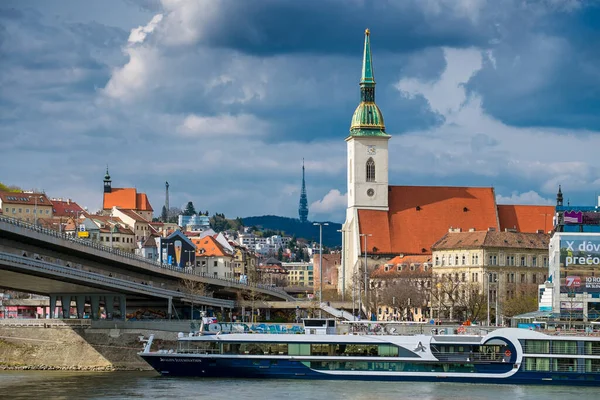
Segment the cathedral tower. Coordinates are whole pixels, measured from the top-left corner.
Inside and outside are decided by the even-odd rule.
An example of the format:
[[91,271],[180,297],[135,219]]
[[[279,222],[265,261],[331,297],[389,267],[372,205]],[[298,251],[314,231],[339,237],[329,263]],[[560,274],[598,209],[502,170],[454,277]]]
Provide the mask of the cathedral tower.
[[111,178],[109,174],[108,167],[107,165],[106,173],[104,179],[104,193],[111,193],[112,189],[111,184]]
[[386,134],[383,116],[375,101],[375,84],[370,43],[370,33],[368,28],[365,33],[362,73],[360,84],[360,103],[356,109],[353,116],[350,129],[350,135],[346,138],[347,146],[348,168],[347,180],[348,190],[348,209],[363,209],[388,210],[388,142],[391,136]]
[[299,206],[299,218],[301,223],[306,223],[308,215],[308,209],[306,189],[305,184],[305,173],[304,160],[303,158],[302,173],[302,185]]

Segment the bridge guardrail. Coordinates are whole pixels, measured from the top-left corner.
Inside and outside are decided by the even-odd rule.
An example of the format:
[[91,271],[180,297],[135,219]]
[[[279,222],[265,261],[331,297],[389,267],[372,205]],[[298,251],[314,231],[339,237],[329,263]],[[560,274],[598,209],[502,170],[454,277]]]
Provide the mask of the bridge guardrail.
[[22,265],[33,266],[46,271],[63,275],[76,277],[80,279],[101,283],[123,289],[132,290],[139,293],[151,293],[160,297],[175,297],[188,298],[202,304],[208,304],[230,308],[234,305],[233,301],[204,296],[194,295],[189,294],[128,281],[123,279],[112,277],[107,277],[101,274],[79,270],[73,268],[56,265],[45,261],[35,260],[26,257],[18,256],[8,253],[0,252],[0,260],[7,261]]
[[282,289],[272,287],[268,285],[241,282],[234,279],[229,279],[211,276],[205,273],[200,273],[196,271],[187,271],[183,268],[176,267],[168,264],[154,262],[133,253],[127,252],[97,243],[92,241],[75,238],[67,234],[50,229],[38,226],[9,217],[4,216],[0,216],[0,221],[4,222],[40,233],[52,236],[61,239],[80,244],[94,249],[140,262],[144,263],[155,268],[158,267],[180,273],[193,275],[213,279],[230,284],[258,288],[262,290],[274,292],[291,300],[293,298]]
[[91,319],[67,319],[63,320],[53,319],[32,319],[10,318],[8,319],[0,319],[0,327],[40,327],[45,328],[50,327],[57,328],[87,328],[91,326]]

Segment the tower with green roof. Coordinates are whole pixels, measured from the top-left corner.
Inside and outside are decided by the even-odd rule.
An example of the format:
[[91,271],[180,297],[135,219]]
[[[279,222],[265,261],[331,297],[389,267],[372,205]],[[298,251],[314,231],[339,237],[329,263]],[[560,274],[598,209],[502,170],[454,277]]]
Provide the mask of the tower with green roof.
[[370,32],[367,28],[365,35],[362,68],[362,73],[360,81],[360,102],[353,115],[350,128],[350,135],[346,138],[348,161],[348,211],[359,209],[388,210],[388,142],[391,136],[387,134],[382,113],[375,101],[375,81],[371,49]]

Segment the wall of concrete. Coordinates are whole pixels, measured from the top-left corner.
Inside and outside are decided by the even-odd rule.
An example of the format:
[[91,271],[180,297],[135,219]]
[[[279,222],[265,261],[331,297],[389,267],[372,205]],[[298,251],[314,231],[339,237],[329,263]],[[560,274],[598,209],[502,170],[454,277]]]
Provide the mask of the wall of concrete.
[[177,332],[160,332],[137,329],[122,330],[118,329],[96,329],[25,327],[0,327],[0,369],[82,370],[152,370],[137,354],[142,349],[143,345],[139,340],[139,336],[148,337],[151,332],[155,334],[153,349],[171,349],[176,347]]

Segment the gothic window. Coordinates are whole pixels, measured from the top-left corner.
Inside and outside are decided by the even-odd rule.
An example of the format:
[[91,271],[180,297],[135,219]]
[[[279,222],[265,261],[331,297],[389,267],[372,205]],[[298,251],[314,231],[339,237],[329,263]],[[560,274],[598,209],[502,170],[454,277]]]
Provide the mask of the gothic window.
[[366,168],[366,181],[369,182],[374,182],[375,180],[375,164],[372,158],[367,159]]

